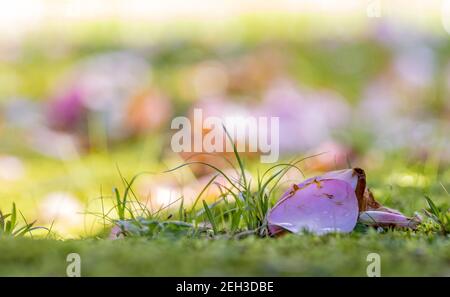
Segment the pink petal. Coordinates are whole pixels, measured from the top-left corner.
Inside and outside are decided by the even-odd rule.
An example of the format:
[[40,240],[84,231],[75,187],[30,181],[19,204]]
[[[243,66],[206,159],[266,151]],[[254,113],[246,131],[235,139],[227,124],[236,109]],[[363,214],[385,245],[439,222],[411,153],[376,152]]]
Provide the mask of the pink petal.
[[[306,185],[309,184],[315,180],[317,181],[321,181],[329,179],[337,180],[341,180],[350,184],[357,197],[358,200],[361,201],[364,199],[364,193],[366,185],[365,174],[363,170],[358,168],[348,169],[333,171],[328,172],[320,176],[313,177],[308,179],[297,185],[300,189]],[[285,199],[289,196],[289,192],[287,192],[279,199],[278,203]]]
[[114,240],[119,239],[124,237],[122,231],[122,229],[117,225],[115,225],[111,230],[109,235],[109,239]]
[[343,170],[331,171],[324,174],[318,177],[318,178],[323,179],[337,179],[342,180],[347,182],[351,185],[354,190],[356,190],[357,185],[358,181],[358,177],[355,173],[355,169],[345,169]]
[[415,217],[409,218],[403,215],[398,213],[394,213],[383,211],[365,211],[360,213],[358,221],[366,225],[380,227],[386,227],[390,226],[395,227],[399,227],[415,229],[420,222],[420,219]]
[[342,180],[347,182],[351,185],[355,192],[356,196],[358,200],[359,211],[378,210],[396,213],[401,214],[399,211],[383,207],[380,203],[376,201],[373,195],[370,190],[366,186],[366,176],[364,170],[360,168],[354,168],[352,169],[348,169],[328,172],[322,175],[315,178],[317,180],[334,179]]
[[366,190],[366,176],[364,170],[357,168],[347,169],[328,172],[319,177],[321,179],[336,179],[344,181],[349,183],[352,187],[355,192],[356,196],[358,200],[359,210],[362,211],[366,210],[369,204],[374,205],[375,203],[378,208],[378,204],[374,201],[367,201],[370,200],[369,194]]
[[308,183],[303,183],[299,185],[295,185],[292,190],[284,195],[282,199],[269,211],[268,220],[269,230],[272,234],[276,234],[284,229],[294,233],[298,233],[304,230],[318,234],[322,234],[330,232],[351,232],[356,224],[358,216],[358,204],[355,192],[351,185],[345,181],[334,179],[328,179],[324,180],[314,180]]

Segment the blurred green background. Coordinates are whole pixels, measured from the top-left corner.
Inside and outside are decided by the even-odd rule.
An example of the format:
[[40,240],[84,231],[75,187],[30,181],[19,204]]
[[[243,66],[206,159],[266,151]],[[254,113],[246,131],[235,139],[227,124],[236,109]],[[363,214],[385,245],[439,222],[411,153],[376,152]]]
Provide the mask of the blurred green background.
[[[110,205],[111,188],[121,184],[120,174],[128,178],[142,171],[158,172],[179,165],[190,156],[174,153],[170,147],[170,122],[175,116],[189,115],[193,108],[202,108],[206,114],[224,116],[235,113],[280,117],[280,149],[283,159],[322,152],[328,153],[302,165],[308,174],[352,165],[366,168],[372,186],[381,200],[410,213],[423,207],[422,193],[431,191],[440,202],[448,203],[443,187],[450,188],[450,78],[449,5],[444,1],[403,1],[393,4],[382,1],[345,1],[334,4],[329,1],[279,1],[273,3],[226,1],[194,1],[190,4],[173,0],[162,3],[143,1],[43,1],[2,3],[0,27],[0,208],[8,210],[14,200],[26,217],[38,219],[38,224],[48,226],[54,222],[54,230],[64,238],[94,235],[101,227],[101,222],[84,212],[99,212]],[[166,204],[176,195],[196,192],[210,173],[197,168],[185,168],[179,173],[149,176],[138,180],[137,191],[144,202],[149,197],[157,204]],[[259,168],[258,160],[249,156],[250,169]],[[101,205],[99,197],[104,197],[107,205]]]

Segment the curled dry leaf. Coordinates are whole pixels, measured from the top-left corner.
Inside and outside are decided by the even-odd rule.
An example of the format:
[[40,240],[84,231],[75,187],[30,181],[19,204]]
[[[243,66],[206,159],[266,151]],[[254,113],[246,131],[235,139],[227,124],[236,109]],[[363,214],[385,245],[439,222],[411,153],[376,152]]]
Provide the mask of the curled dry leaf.
[[383,206],[375,200],[374,196],[366,186],[366,176],[364,170],[357,168],[344,170],[333,171],[308,179],[301,183],[293,186],[291,190],[284,194],[270,211],[267,218],[269,230],[272,235],[287,231],[296,233],[305,230],[318,234],[322,234],[330,232],[340,232],[347,233],[352,231],[358,221],[369,226],[381,226],[406,227],[415,229],[420,221],[418,217],[408,218],[398,211]]

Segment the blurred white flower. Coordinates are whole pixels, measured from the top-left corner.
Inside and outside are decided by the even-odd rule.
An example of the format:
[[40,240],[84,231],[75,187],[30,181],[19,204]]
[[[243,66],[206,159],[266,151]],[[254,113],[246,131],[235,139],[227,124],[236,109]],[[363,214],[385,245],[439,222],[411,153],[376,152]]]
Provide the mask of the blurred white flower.
[[141,206],[136,209],[140,209],[143,207],[147,208],[149,211],[153,212],[170,207],[174,207],[178,206],[181,201],[180,197],[182,197],[183,193],[181,187],[177,185],[177,181],[169,177],[162,177],[146,176],[148,177],[143,177],[136,182],[136,190],[140,199]]
[[18,158],[13,156],[3,155],[5,156],[0,156],[0,179],[8,181],[14,181],[23,178],[25,171],[24,165],[21,159]]
[[38,126],[30,130],[29,141],[31,148],[40,153],[47,156],[64,160],[76,158],[79,154],[80,148],[80,144],[77,138],[73,135],[68,133],[62,132],[54,131],[43,126],[41,127]]
[[57,226],[62,227],[70,228],[79,226],[83,221],[83,208],[81,204],[77,198],[73,194],[66,192],[53,192],[46,195],[40,203],[39,208],[40,218],[46,222],[50,223],[54,221]]

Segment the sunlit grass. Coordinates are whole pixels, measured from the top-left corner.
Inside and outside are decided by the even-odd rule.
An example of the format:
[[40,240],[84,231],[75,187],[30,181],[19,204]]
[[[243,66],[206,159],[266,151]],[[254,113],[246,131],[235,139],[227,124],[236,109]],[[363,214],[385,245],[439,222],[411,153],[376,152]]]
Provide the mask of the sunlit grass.
[[175,241],[170,238],[157,238],[151,241],[143,237],[117,241],[85,239],[81,240],[56,241],[52,240],[6,239],[0,242],[0,275],[65,276],[67,264],[66,260],[67,254],[75,252],[81,254],[81,276],[361,276],[366,277],[367,257],[369,253],[379,253],[381,258],[381,276],[450,276],[450,241],[439,236],[399,232],[395,231],[380,235],[373,230],[366,234],[331,234],[324,236],[306,235],[302,236],[290,235],[276,239],[264,239],[249,237],[242,240],[219,239],[213,240],[181,238]]
[[[180,203],[156,212],[145,208],[145,199],[129,188],[126,203],[117,214],[117,199],[123,201],[126,190],[135,174],[139,165],[142,170],[152,168],[160,172],[168,171],[156,161],[136,165],[140,149],[126,147],[110,152],[111,157],[99,153],[65,164],[68,169],[86,165],[93,180],[85,179],[77,180],[77,186],[66,190],[76,189],[85,195],[86,210],[78,215],[89,220],[76,232],[67,234],[57,225],[65,222],[55,220],[51,236],[46,230],[35,231],[32,239],[10,239],[2,238],[0,246],[1,274],[14,275],[64,275],[66,266],[65,257],[68,252],[79,252],[83,260],[83,275],[357,275],[364,276],[368,252],[377,252],[381,254],[383,275],[448,275],[449,242],[442,228],[448,206],[448,179],[450,172],[443,167],[436,176],[424,173],[423,166],[406,162],[391,161],[392,166],[375,166],[366,168],[370,187],[381,202],[411,215],[416,211],[426,210],[432,215],[424,217],[425,223],[416,231],[389,231],[378,233],[373,229],[358,229],[350,234],[334,234],[321,237],[309,234],[288,236],[280,238],[260,238],[261,233],[256,231],[264,230],[264,213],[259,211],[261,194],[262,182],[258,185],[269,166],[261,168],[242,158],[243,167],[252,171],[255,180],[247,179],[247,186],[241,180],[232,180],[236,188],[224,189],[224,197],[218,197],[219,204],[208,200],[203,203],[206,191],[199,190],[196,204]],[[49,190],[63,180],[70,181],[75,171],[62,178],[65,168],[56,166],[57,162],[37,158],[35,162],[27,163],[28,174],[39,172],[39,168],[53,168],[54,172],[46,171],[37,176],[40,185],[46,184]],[[394,171],[426,177],[430,186],[402,185],[387,182]],[[135,224],[135,229],[127,227],[128,233],[125,239],[111,241],[106,238],[115,224]],[[18,200],[17,207],[25,206],[32,209],[35,204],[27,205],[26,193],[20,193],[25,187],[9,188],[11,198],[16,194],[23,198]],[[270,194],[269,207],[283,191],[282,187]],[[267,173],[265,180],[275,175],[287,167],[280,166]],[[9,213],[12,205],[2,200],[2,211]],[[25,216],[29,223],[39,217],[31,211]],[[429,196],[438,210],[433,210],[425,196]],[[213,175],[210,181],[204,187],[212,186],[216,180]],[[114,167],[109,159],[121,160]],[[245,218],[242,211],[251,210]],[[303,172],[308,177],[316,173]],[[269,182],[269,193],[274,184]],[[57,253],[48,253],[49,247]],[[62,241],[44,238],[67,239]],[[79,240],[67,240],[70,236]],[[386,160],[390,160],[390,156],[386,153]],[[200,252],[203,260],[198,261]],[[179,263],[176,270],[173,263]],[[239,161],[236,168],[240,172]]]

